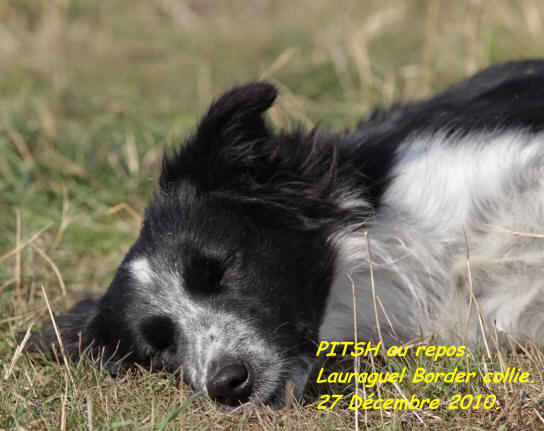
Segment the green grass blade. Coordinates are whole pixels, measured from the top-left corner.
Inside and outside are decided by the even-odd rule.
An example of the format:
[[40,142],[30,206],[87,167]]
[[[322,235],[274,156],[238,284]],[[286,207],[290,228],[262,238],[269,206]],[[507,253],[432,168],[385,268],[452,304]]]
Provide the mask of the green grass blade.
[[167,426],[169,422],[174,421],[177,416],[189,406],[192,402],[203,394],[202,392],[197,392],[190,397],[179,407],[171,413],[165,418],[163,420],[156,431],[165,431]]

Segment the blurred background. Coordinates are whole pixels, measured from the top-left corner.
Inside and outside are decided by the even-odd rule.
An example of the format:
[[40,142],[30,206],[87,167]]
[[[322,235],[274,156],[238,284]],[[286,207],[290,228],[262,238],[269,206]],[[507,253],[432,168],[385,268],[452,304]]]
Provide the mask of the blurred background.
[[62,310],[83,296],[102,293],[138,231],[142,215],[158,175],[162,148],[182,142],[212,99],[234,83],[265,77],[280,87],[281,95],[269,118],[276,127],[313,126],[352,128],[376,107],[428,95],[491,63],[544,55],[544,3],[540,0],[430,0],[366,0],[362,1],[290,0],[1,0],[0,5],[0,259],[0,357],[11,356],[16,345],[14,334],[47,315],[39,286],[46,285],[54,310]]

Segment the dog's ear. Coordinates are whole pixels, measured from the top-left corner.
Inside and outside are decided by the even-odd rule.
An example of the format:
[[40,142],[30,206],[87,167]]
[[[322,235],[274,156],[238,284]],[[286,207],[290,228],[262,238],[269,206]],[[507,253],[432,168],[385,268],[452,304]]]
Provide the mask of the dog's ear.
[[211,145],[225,144],[219,140],[227,140],[230,145],[235,144],[241,140],[247,140],[258,139],[266,129],[262,115],[273,103],[277,95],[277,91],[273,85],[265,82],[253,82],[240,86],[234,87],[212,103],[207,113],[203,118],[197,130],[197,139],[202,140],[201,145],[207,143]]
[[221,177],[221,182],[240,174],[240,170],[246,170],[263,158],[266,149],[261,145],[272,135],[262,115],[273,103],[277,95],[277,89],[269,83],[258,81],[235,87],[213,102],[208,111],[201,121],[196,132],[178,152],[169,156],[165,155],[159,183],[162,189],[168,188],[168,185],[177,184],[183,178],[189,177],[199,183],[208,183]]
[[[77,358],[88,345],[92,336],[89,332],[89,324],[96,315],[98,309],[97,305],[98,301],[94,299],[85,299],[74,306],[68,311],[56,317],[55,321],[61,337],[66,354],[72,358]],[[61,352],[57,335],[53,326],[51,324],[48,328],[40,332],[33,332],[26,345],[24,350],[31,351],[35,351],[50,352],[54,349],[59,355]]]

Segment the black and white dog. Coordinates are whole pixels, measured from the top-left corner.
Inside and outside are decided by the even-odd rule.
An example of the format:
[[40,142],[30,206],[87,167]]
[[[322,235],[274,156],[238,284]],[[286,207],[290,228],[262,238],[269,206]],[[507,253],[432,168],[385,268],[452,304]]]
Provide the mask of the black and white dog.
[[[287,133],[270,129],[262,115],[276,100],[276,88],[262,81],[234,87],[213,103],[192,136],[177,152],[165,156],[157,190],[146,212],[141,234],[121,265],[103,298],[83,300],[57,319],[67,354],[76,358],[84,348],[124,368],[135,362],[176,372],[181,366],[187,383],[223,404],[232,406],[247,401],[280,407],[284,404],[286,381],[292,380],[296,397],[303,392],[320,340],[353,340],[353,301],[350,274],[355,284],[359,340],[374,339],[377,324],[381,325],[384,342],[397,344],[434,331],[442,342],[476,344],[481,342],[475,301],[471,300],[467,271],[466,246],[470,251],[471,287],[489,326],[518,340],[544,341],[544,237],[517,234],[544,232],[544,61],[523,61],[491,67],[427,100],[399,105],[373,115],[353,132],[331,133],[320,130]],[[50,328],[32,337],[30,347],[58,343]],[[372,296],[369,258],[364,232],[368,232],[375,290]]]

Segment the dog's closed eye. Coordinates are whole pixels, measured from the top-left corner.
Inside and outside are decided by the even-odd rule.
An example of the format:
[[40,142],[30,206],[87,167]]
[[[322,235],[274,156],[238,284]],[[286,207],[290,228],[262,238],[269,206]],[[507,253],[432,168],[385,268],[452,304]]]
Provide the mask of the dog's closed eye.
[[190,264],[184,269],[184,278],[187,290],[192,294],[197,295],[209,295],[220,292],[224,288],[223,279],[226,270],[229,265],[216,259],[202,256],[194,256],[191,260]]
[[153,316],[144,318],[140,324],[140,330],[145,340],[154,352],[167,350],[175,344],[176,334],[176,328],[174,323],[170,317],[162,315]]

